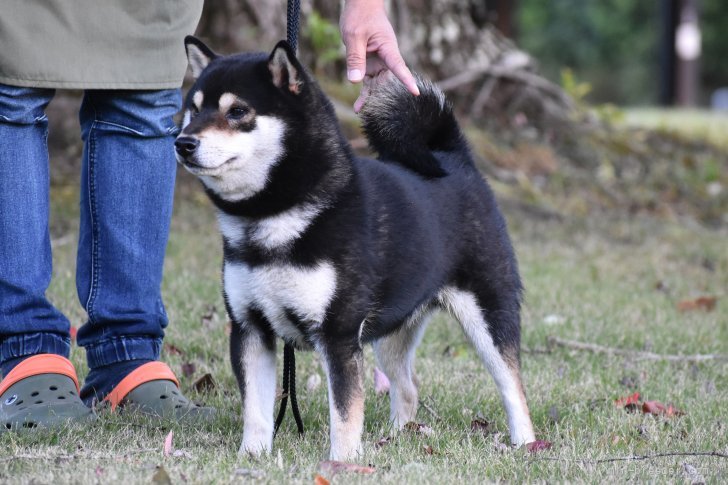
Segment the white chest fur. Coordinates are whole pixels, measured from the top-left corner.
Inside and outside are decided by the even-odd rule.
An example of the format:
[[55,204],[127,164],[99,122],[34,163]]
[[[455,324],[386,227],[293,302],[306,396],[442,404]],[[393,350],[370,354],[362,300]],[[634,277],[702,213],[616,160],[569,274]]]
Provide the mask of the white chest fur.
[[303,335],[287,318],[286,312],[291,310],[307,326],[312,328],[322,323],[329,305],[334,295],[336,287],[336,271],[330,262],[322,262],[312,267],[299,267],[291,265],[268,265],[257,267],[251,267],[243,263],[234,263],[226,262],[224,266],[224,290],[231,308],[233,318],[239,322],[244,322],[247,310],[252,307],[261,310],[279,336],[298,341]]

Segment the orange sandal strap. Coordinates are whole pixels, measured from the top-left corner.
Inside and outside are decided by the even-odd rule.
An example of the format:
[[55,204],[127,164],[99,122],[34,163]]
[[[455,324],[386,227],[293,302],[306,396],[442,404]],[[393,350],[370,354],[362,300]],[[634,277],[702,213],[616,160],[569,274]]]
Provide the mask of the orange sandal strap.
[[108,401],[111,405],[111,409],[114,410],[130,392],[142,384],[156,380],[171,380],[179,389],[179,383],[176,377],[170,368],[164,362],[154,361],[143,365],[134,370],[123,379],[119,383],[105,398],[104,401]]
[[15,366],[0,383],[0,396],[9,388],[16,383],[26,378],[43,374],[58,374],[66,376],[72,379],[78,392],[80,389],[78,380],[74,366],[68,359],[62,356],[54,354],[36,354],[25,359]]

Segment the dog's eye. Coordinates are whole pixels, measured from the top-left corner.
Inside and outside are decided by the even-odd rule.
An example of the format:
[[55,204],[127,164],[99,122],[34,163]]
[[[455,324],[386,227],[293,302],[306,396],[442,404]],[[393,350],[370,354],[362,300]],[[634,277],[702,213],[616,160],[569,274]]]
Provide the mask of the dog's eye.
[[189,107],[189,111],[192,118],[193,117],[199,114],[199,110],[196,105],[195,106],[194,104]]
[[233,107],[227,112],[227,117],[232,120],[239,120],[246,116],[249,112],[248,108],[242,107]]

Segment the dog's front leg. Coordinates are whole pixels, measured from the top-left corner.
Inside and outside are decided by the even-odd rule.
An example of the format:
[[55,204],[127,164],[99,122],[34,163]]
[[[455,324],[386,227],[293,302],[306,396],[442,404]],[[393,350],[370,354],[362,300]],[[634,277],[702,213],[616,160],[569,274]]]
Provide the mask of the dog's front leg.
[[255,325],[241,325],[233,323],[231,331],[231,357],[233,370],[238,383],[242,399],[243,426],[243,439],[238,453],[248,453],[255,456],[271,450],[274,426],[273,414],[276,388],[276,370],[275,339],[272,335],[268,335]]
[[319,349],[327,375],[330,416],[330,439],[331,443],[330,456],[331,460],[355,460],[362,451],[361,444],[364,416],[363,361],[363,353],[358,343],[344,344],[336,342]]

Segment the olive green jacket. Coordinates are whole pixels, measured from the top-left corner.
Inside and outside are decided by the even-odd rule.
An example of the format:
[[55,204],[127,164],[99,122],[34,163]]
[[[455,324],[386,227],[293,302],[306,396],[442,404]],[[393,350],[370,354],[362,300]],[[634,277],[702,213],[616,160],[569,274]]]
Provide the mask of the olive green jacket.
[[111,89],[164,89],[181,87],[187,63],[183,42],[185,35],[193,34],[201,15],[203,0],[2,0],[0,11],[0,83],[18,86],[54,88]]

